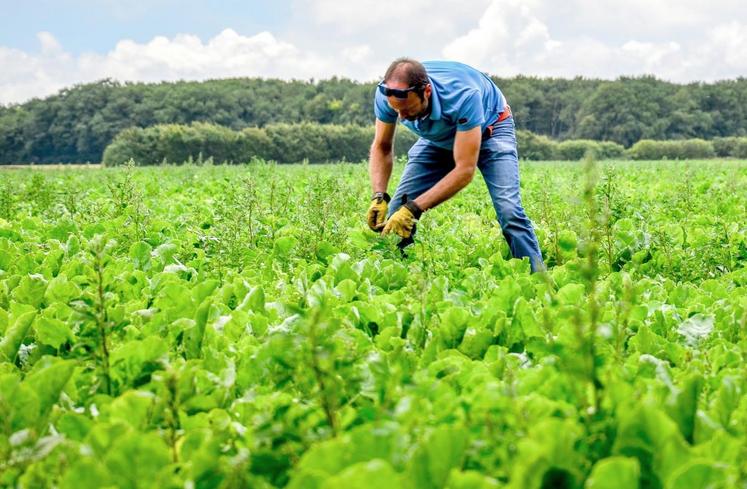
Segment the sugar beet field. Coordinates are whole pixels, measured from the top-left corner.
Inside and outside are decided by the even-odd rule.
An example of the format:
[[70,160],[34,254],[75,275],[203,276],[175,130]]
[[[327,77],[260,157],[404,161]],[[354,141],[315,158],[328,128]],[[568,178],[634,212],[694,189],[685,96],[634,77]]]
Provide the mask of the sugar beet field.
[[747,487],[747,167],[740,161],[645,162],[524,163],[521,170],[524,205],[537,230],[549,273],[530,275],[528,262],[511,259],[480,176],[460,195],[422,216],[415,243],[402,257],[395,237],[382,237],[369,230],[364,219],[370,194],[366,165],[251,165],[7,171],[0,173],[0,486],[30,488],[239,488],[350,489],[613,488],[720,489]]

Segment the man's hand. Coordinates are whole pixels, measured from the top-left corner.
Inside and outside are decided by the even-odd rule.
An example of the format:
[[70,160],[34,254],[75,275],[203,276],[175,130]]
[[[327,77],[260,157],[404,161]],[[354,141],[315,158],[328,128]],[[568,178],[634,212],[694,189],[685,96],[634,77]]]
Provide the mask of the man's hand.
[[414,201],[409,200],[396,211],[387,221],[382,232],[382,236],[393,232],[403,238],[410,238],[415,224],[420,217],[423,211],[417,205]]
[[389,195],[384,192],[378,192],[373,195],[372,201],[367,214],[367,221],[371,230],[376,231],[381,231],[384,226],[384,221],[385,223],[388,207],[388,202],[391,200]]

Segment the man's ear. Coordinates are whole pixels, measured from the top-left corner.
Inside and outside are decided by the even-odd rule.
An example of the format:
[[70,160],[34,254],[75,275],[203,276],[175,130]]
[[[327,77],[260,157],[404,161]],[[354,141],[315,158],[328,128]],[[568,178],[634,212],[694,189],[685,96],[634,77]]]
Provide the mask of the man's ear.
[[422,92],[417,92],[418,96],[421,100],[422,101],[429,100],[432,92],[432,88],[430,83],[427,83],[423,89],[422,88]]

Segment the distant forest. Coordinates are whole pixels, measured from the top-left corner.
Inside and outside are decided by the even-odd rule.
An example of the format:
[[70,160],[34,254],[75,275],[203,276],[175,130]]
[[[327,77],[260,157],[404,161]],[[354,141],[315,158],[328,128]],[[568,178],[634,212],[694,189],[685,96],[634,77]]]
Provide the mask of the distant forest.
[[[371,126],[373,122],[372,98],[375,85],[336,78],[318,81],[290,81],[241,78],[195,82],[157,83],[123,83],[107,80],[71,87],[45,99],[35,99],[22,104],[0,107],[0,163],[47,162],[100,162],[105,148],[120,131],[132,127],[149,127],[157,124],[207,122],[238,130],[250,127],[264,127],[269,124],[310,122],[324,124]],[[613,80],[536,78],[520,76],[512,78],[494,78],[511,105],[518,128],[558,140],[585,139],[612,141],[627,147],[642,139],[663,139],[711,138],[747,135],[747,78],[710,83],[675,84],[647,76]]]

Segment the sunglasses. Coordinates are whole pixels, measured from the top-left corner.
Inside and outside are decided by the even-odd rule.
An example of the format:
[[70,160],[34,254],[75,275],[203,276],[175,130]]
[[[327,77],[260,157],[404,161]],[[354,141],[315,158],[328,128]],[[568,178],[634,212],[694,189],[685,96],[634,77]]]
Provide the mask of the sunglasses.
[[423,88],[422,86],[416,86],[410,87],[403,89],[396,89],[387,87],[384,83],[384,80],[378,84],[378,90],[384,95],[388,97],[391,96],[401,99],[405,99],[408,97],[408,93],[411,92],[419,93]]

